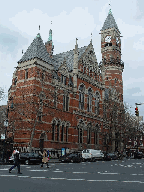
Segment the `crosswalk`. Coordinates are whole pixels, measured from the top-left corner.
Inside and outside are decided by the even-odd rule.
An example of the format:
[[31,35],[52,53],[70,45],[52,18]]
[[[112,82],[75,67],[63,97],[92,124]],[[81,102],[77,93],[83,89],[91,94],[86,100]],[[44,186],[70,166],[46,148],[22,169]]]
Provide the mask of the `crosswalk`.
[[[136,180],[130,179],[132,180],[119,180],[118,178],[108,179],[93,179],[87,178],[89,179],[84,178],[85,175],[94,173],[100,175],[121,175],[123,174],[118,172],[102,171],[93,172],[81,171],[73,171],[73,167],[69,168],[67,168],[67,170],[63,170],[57,169],[57,167],[53,166],[56,164],[52,164],[48,167],[50,167],[50,169],[44,168],[46,169],[36,169],[37,168],[35,167],[26,165],[22,165],[20,166],[27,170],[26,175],[22,175],[12,174],[14,173],[8,174],[8,171],[11,166],[12,165],[8,165],[0,168],[0,178],[3,177],[15,177],[23,179],[39,179],[58,180],[62,180],[76,182],[76,181],[83,182],[83,181],[88,182],[112,182],[131,183],[135,183],[144,184],[144,181]],[[33,172],[33,173],[40,172],[45,172],[47,175],[47,172],[56,173],[57,173],[56,175],[54,174],[50,177],[44,175],[40,176],[32,175],[28,175]],[[140,176],[144,175],[143,173],[129,173],[129,175],[132,178],[136,179],[135,176]],[[139,167],[144,163],[132,163],[131,165],[127,165],[126,167],[129,169],[133,166],[139,166]],[[64,177],[60,177],[59,173],[70,173],[70,175],[64,175]],[[120,166],[124,167],[126,166],[122,164],[113,164],[113,166]],[[77,176],[81,178],[75,178],[76,175],[81,175],[81,177],[79,176]],[[82,166],[86,165],[83,162]],[[72,169],[70,170],[68,171],[68,169]],[[35,169],[31,169],[34,168],[36,168]],[[80,167],[83,168],[85,167]],[[121,163],[123,163],[122,161]],[[13,172],[15,173],[15,171]],[[57,177],[54,177],[55,176]]]

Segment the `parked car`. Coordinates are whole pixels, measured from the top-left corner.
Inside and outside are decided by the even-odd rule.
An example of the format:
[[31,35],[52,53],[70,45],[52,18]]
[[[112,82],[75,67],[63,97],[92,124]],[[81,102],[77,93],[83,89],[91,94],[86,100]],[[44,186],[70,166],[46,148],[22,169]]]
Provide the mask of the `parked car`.
[[100,150],[88,149],[86,149],[82,151],[82,155],[83,161],[87,161],[86,160],[90,161],[103,160],[104,156],[104,153]]
[[[42,161],[42,156],[36,153],[20,153],[20,162],[23,164],[32,164],[30,163],[35,164],[43,162]],[[9,162],[12,163],[14,162],[14,156],[13,155],[9,158]]]
[[59,161],[64,162],[72,162],[72,163],[76,162],[80,163],[82,160],[81,154],[77,153],[70,153],[72,154],[68,154],[60,157],[59,160]]
[[109,153],[109,155],[111,158],[111,160],[117,160],[118,158],[117,154],[113,153]]
[[105,153],[104,158],[104,160],[108,161],[113,160],[117,160],[118,159],[118,155],[114,153]]
[[134,159],[139,159],[143,158],[143,153],[141,152],[135,152],[134,155]]
[[104,161],[111,161],[111,155],[110,157],[109,153],[104,153]]

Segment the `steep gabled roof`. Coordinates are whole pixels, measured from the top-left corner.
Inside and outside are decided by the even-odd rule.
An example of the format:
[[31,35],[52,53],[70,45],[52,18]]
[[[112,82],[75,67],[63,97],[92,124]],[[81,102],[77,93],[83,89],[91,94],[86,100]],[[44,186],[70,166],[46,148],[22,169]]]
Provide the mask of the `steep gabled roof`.
[[115,28],[119,30],[115,20],[112,14],[111,9],[110,9],[107,17],[101,30],[99,31],[101,31],[115,27]]
[[[53,58],[56,62],[55,69],[58,69],[60,67],[64,60],[65,58],[67,66],[69,71],[73,70],[74,56],[74,50],[69,50],[71,51],[64,52],[59,54],[53,55]],[[82,55],[85,51],[87,47],[88,46],[83,46],[85,47],[78,48],[78,54],[79,52],[78,59],[80,59]]]
[[38,58],[48,63],[52,64],[53,62],[51,58],[50,58],[48,53],[46,49],[42,39],[41,38],[40,34],[38,33],[36,37],[30,45],[22,57],[18,62],[18,63],[30,60],[36,58]]

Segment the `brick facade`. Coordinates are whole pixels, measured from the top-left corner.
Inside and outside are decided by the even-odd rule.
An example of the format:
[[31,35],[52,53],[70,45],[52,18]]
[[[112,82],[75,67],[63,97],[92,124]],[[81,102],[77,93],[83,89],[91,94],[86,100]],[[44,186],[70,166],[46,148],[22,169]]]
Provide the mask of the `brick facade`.
[[[89,45],[78,49],[77,41],[74,49],[68,52],[55,55],[52,55],[53,51],[52,44],[52,37],[50,38],[51,42],[43,44],[39,33],[26,52],[18,63],[18,66],[13,76],[12,85],[9,91],[9,122],[8,135],[9,137],[14,136],[14,147],[20,147],[23,151],[23,147],[27,147],[28,151],[31,146],[35,150],[42,148],[46,148],[52,151],[60,151],[61,148],[68,148],[74,151],[81,150],[86,148],[101,149],[103,150],[103,140],[101,134],[103,130],[103,109],[105,93],[105,88],[112,86],[114,86],[119,96],[119,103],[123,103],[123,88],[122,77],[123,65],[119,62],[121,53],[121,47],[120,43],[116,48],[116,38],[115,34],[120,36],[119,32],[116,32],[115,28],[111,28],[107,33],[107,30],[102,30],[101,35],[102,42],[101,46],[102,56],[102,62],[98,64],[92,43],[92,40]],[[105,35],[113,33],[111,41],[113,46],[109,46],[105,47],[106,42],[104,40]],[[37,47],[37,57],[35,53],[29,54],[29,49],[33,46]],[[109,56],[113,56],[114,62],[111,62]],[[39,53],[43,48],[43,54]],[[117,57],[118,61],[116,64]]]

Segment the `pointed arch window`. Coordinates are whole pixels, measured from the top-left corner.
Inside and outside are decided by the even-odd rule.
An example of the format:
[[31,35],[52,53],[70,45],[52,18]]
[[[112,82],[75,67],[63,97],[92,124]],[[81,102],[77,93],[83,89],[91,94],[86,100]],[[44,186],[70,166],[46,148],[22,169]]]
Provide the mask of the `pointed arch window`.
[[59,133],[60,123],[58,123],[57,126],[57,141],[59,141]]
[[88,93],[87,106],[87,110],[88,112],[92,112],[92,89],[90,88],[88,89]]
[[66,129],[66,142],[68,142],[68,132],[69,126],[67,124]]
[[78,131],[78,143],[82,143],[83,141],[83,132],[82,128],[79,128]]
[[94,144],[97,145],[99,144],[99,132],[98,134],[99,130],[99,127],[97,123],[96,128],[94,131]]
[[99,115],[99,106],[100,96],[98,92],[96,92],[95,103],[95,111],[96,115]]
[[63,143],[64,139],[64,125],[62,125],[61,136],[61,140]]
[[79,90],[79,109],[83,110],[84,108],[84,85],[80,85]]
[[69,95],[63,95],[63,110],[68,111],[69,109]]

